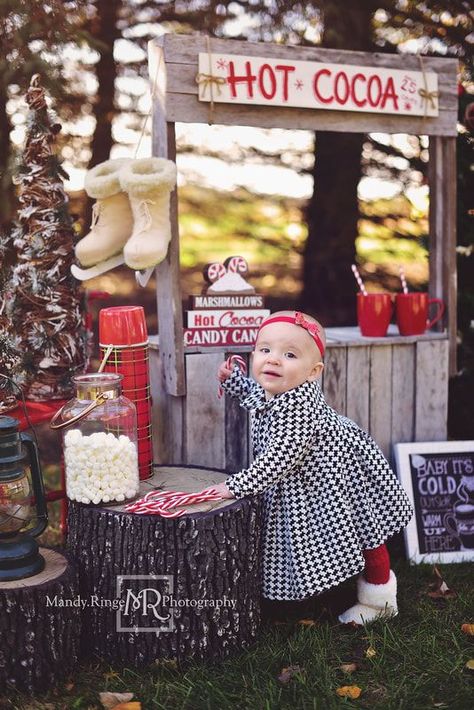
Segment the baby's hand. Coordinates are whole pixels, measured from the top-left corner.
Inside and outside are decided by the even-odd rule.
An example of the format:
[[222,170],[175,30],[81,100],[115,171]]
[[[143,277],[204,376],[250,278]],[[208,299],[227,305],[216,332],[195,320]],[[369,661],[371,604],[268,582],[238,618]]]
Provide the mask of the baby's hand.
[[217,375],[219,382],[224,382],[227,378],[231,376],[233,369],[228,365],[228,361],[226,361],[220,365]]
[[225,499],[233,498],[234,496],[227,487],[223,481],[222,483],[212,486],[216,491],[218,493]]

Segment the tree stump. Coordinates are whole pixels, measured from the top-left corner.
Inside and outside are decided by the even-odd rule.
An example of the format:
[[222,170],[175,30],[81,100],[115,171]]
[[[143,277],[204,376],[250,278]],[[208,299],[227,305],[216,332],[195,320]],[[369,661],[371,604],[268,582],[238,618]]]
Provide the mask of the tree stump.
[[[79,589],[77,572],[65,555],[47,548],[39,548],[45,560],[45,569],[34,577],[0,583],[0,689],[15,689],[31,693],[43,691],[50,688],[72,671],[78,660],[80,628],[80,610],[77,604]],[[71,606],[75,600],[77,606]]]
[[[84,652],[96,654],[109,662],[139,667],[159,659],[174,659],[180,666],[192,659],[220,660],[249,646],[256,638],[260,617],[260,535],[258,498],[201,503],[191,507],[191,513],[175,519],[126,513],[121,506],[93,506],[70,501],[67,544],[79,570],[81,598],[88,603],[84,610],[82,645]],[[226,479],[222,472],[206,468],[179,466],[162,466],[155,468],[154,477],[141,482],[139,497],[154,488],[195,492]]]

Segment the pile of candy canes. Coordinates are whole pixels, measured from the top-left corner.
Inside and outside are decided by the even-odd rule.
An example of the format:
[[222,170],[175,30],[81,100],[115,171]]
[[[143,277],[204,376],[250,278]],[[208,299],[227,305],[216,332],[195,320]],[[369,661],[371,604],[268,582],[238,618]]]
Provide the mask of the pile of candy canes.
[[182,508],[178,510],[173,509],[183,506],[212,501],[218,501],[223,499],[222,495],[217,492],[215,488],[211,487],[197,493],[189,493],[177,491],[151,491],[142,498],[124,507],[125,511],[140,514],[156,514],[168,518],[176,518],[189,513],[189,510]]

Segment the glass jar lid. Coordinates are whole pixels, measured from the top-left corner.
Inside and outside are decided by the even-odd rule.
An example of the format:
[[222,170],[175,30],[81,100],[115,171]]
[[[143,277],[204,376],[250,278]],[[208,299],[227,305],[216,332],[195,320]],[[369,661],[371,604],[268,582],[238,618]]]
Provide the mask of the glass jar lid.
[[118,398],[121,394],[121,383],[123,379],[123,375],[116,373],[92,373],[84,375],[79,375],[72,378],[76,388],[76,398],[80,400],[95,400],[99,394],[107,394],[108,398]]

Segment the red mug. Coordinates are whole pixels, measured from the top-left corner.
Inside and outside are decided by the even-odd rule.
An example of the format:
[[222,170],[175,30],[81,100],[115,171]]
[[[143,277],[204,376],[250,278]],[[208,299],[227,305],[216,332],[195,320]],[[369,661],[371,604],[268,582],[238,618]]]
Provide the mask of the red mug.
[[[445,309],[444,303],[441,299],[435,298],[428,298],[427,293],[417,292],[411,293],[400,293],[396,295],[396,318],[399,331],[401,335],[415,335],[422,334],[440,320],[444,313]],[[438,308],[437,314],[432,320],[428,320],[428,308],[431,303],[437,304]]]
[[362,335],[370,337],[383,337],[386,335],[391,318],[393,305],[391,295],[387,293],[370,293],[366,295],[357,292],[357,315],[359,327]]

